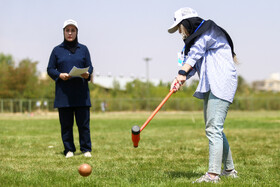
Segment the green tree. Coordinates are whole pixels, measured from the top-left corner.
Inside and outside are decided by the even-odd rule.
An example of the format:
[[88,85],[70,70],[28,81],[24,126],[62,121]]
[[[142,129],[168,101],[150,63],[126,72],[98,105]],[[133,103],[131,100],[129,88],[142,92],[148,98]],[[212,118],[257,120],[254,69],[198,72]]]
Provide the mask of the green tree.
[[14,80],[16,87],[15,89],[19,95],[17,94],[15,95],[19,98],[38,98],[39,96],[39,86],[38,77],[37,66],[38,62],[33,62],[29,59],[25,59],[21,61],[20,62],[18,66],[15,70],[16,72],[16,76]]
[[117,97],[117,96],[120,91],[120,84],[115,78],[113,81],[113,86],[112,95],[113,97]]
[[238,81],[237,94],[240,95],[249,95],[251,91],[251,88],[250,87],[242,76],[238,76]]
[[11,55],[5,55],[1,53],[0,56],[0,71],[1,75],[0,80],[0,97],[3,98],[38,98],[39,96],[39,90],[38,75],[36,65],[37,67],[38,62],[33,62],[29,59],[25,59],[20,61],[17,67],[15,67],[15,63]]
[[40,79],[39,77],[38,86],[37,92],[38,96],[37,98],[46,99],[54,99],[55,95],[55,81],[48,76],[46,78]]
[[[128,93],[131,98],[146,98],[147,96],[147,85],[146,81],[145,83],[140,81],[139,79],[135,79],[135,80],[129,83],[127,83],[126,88],[127,93]],[[148,87],[151,88],[151,86]]]
[[14,64],[15,64],[13,59],[11,55],[6,55],[2,53],[0,53],[0,75],[1,73],[0,80],[0,97],[3,98],[9,98],[13,97],[12,93],[10,92],[9,81],[14,78]]

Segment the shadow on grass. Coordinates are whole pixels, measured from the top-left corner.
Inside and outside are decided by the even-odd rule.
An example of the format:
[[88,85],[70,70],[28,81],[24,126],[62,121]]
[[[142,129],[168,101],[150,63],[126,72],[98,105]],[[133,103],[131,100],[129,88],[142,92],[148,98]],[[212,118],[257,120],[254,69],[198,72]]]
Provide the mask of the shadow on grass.
[[165,172],[165,173],[172,178],[187,178],[200,177],[204,174],[202,173],[187,172],[177,171],[169,171]]

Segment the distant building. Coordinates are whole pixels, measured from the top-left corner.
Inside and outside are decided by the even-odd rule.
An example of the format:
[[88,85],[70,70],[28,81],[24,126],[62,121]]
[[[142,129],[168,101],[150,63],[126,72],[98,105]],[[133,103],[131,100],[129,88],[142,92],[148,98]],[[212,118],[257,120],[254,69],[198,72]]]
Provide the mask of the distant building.
[[253,84],[253,88],[257,90],[263,91],[267,91],[280,92],[280,73],[274,73],[272,74],[271,74],[269,78],[265,80],[261,81],[254,81]]
[[[94,74],[93,83],[101,86],[105,88],[110,89],[116,88],[116,86],[119,87],[120,90],[124,90],[126,89],[126,85],[127,83],[132,82],[136,79],[138,79],[143,82],[146,82],[146,78],[142,77],[140,78],[136,78],[132,75],[128,77],[122,76],[124,75],[116,76],[111,76],[113,75],[109,72],[107,76],[105,75],[99,75],[99,73]],[[156,79],[150,79],[149,82],[150,82],[156,86],[160,84],[160,80]]]
[[[138,78],[133,75],[129,76],[122,76],[124,75],[116,76],[112,76],[112,72],[108,72],[108,75],[101,75],[98,73],[94,73],[94,76],[92,82],[101,86],[104,88],[108,89],[112,89],[118,87],[119,87],[120,90],[125,90],[126,88],[126,84],[130,82],[132,82],[136,79],[140,80],[140,81],[144,82],[148,81],[144,77]],[[39,74],[39,81],[42,80],[46,80],[48,77],[47,71]],[[149,82],[156,86],[157,86],[160,84],[161,80],[157,79],[150,79]]]

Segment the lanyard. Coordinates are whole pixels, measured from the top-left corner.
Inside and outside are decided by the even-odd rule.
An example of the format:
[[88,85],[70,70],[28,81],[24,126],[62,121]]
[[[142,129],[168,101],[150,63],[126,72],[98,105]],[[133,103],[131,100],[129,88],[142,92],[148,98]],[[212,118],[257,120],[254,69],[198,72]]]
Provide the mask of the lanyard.
[[[205,21],[206,20],[202,20],[202,21],[199,26],[198,26],[194,32],[195,33],[201,26]],[[185,45],[181,53],[183,54],[183,53],[185,49],[186,45]]]
[[204,22],[206,20],[203,20],[194,32],[195,33],[201,26]]

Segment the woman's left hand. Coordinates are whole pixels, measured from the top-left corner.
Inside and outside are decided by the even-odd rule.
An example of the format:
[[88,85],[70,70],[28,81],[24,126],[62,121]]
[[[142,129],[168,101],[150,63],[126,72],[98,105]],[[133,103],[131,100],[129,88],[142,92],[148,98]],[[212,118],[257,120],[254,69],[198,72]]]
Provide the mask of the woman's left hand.
[[87,72],[80,75],[85,79],[88,79],[89,77],[89,72]]

